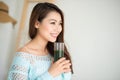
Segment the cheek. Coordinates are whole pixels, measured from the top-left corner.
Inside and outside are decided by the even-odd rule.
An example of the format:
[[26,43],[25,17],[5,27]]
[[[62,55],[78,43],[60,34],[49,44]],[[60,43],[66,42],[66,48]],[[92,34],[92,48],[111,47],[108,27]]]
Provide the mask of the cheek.
[[46,26],[45,25],[44,30],[46,33],[50,33],[51,30],[52,32],[52,28],[50,26]]
[[62,26],[59,30],[59,33],[63,32],[62,31]]
[[40,30],[39,31],[41,35],[48,36],[51,31],[51,30],[50,26],[49,26],[45,25],[47,26],[42,26]]

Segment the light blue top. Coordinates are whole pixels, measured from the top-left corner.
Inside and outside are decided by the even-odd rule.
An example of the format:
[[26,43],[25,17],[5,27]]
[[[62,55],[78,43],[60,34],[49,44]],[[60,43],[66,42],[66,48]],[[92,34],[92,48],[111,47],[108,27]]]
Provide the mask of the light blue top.
[[71,72],[67,73],[63,73],[58,76],[53,78],[52,75],[49,74],[48,70],[52,62],[52,57],[50,55],[42,56],[38,56],[31,54],[23,52],[17,52],[15,56],[11,66],[10,69],[8,76],[8,80],[71,80]]

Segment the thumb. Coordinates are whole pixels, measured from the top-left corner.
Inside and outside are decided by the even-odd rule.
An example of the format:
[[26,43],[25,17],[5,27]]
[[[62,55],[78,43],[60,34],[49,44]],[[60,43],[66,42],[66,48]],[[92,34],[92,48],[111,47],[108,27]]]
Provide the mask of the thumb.
[[52,65],[54,62],[54,58],[52,58]]

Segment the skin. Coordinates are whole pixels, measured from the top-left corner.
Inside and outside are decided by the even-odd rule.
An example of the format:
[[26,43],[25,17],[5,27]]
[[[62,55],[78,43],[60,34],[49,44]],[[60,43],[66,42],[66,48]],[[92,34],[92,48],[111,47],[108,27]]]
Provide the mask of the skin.
[[[31,54],[38,55],[38,56],[41,55],[47,55],[49,53],[46,47],[46,46],[48,42],[48,41],[53,42],[55,42],[57,38],[57,37],[60,33],[62,30],[61,22],[61,18],[60,14],[54,11],[51,12],[44,18],[42,22],[36,21],[35,24],[35,28],[37,28],[38,32],[35,38],[25,45],[20,51],[22,51],[22,50]],[[70,61],[65,59],[66,58],[62,58],[60,59],[54,63],[52,63],[48,71],[53,77],[55,77],[61,74],[62,73],[66,72],[70,72],[71,71],[70,66],[71,65]]]

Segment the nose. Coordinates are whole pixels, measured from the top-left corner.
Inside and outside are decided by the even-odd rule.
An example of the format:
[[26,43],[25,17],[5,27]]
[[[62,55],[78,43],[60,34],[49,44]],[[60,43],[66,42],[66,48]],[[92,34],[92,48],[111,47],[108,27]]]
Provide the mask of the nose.
[[54,30],[55,31],[60,32],[58,31],[62,28],[61,27],[60,25],[55,25]]

